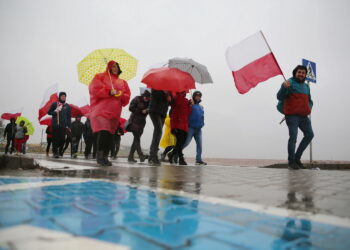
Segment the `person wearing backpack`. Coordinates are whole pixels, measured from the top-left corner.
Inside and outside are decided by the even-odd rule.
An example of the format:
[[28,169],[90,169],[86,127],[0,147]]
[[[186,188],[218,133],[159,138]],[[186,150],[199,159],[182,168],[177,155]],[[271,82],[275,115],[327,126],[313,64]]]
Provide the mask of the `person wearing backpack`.
[[[289,130],[288,151],[288,165],[289,169],[296,169],[305,168],[300,160],[304,151],[310,143],[314,136],[310,120],[308,116],[311,112],[313,101],[312,101],[309,87],[305,82],[307,72],[307,68],[299,64],[293,71],[293,77],[284,82],[277,94],[277,98],[279,102],[277,106],[278,110],[285,115],[285,119]],[[303,132],[304,136],[295,152],[298,131],[298,127]]]

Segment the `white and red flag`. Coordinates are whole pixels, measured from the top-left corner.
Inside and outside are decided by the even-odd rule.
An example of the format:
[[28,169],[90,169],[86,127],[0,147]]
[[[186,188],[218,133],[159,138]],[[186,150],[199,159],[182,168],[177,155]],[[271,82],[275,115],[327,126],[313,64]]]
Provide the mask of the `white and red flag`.
[[38,120],[40,121],[42,117],[46,115],[52,103],[59,101],[58,100],[58,84],[56,83],[48,88],[45,92],[39,109]]
[[21,116],[23,109],[23,107],[19,107],[21,108],[17,108],[5,110],[5,112],[1,114],[1,119],[10,120],[12,118],[17,119],[17,117]]
[[86,116],[90,111],[90,106],[88,102],[85,98],[83,98],[73,104],[70,104],[71,110],[71,117],[76,117],[77,115]]
[[259,83],[265,81],[274,76],[283,74],[271,50],[264,37],[263,33],[260,31],[249,37],[237,44],[228,48],[226,52],[226,58],[228,65],[232,72],[235,84],[238,91],[241,94],[247,93],[250,89],[254,87]]

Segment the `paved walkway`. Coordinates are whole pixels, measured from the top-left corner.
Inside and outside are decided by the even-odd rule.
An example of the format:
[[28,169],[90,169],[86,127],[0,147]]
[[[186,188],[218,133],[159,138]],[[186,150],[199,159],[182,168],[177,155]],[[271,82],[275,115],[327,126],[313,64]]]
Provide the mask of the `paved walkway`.
[[[66,243],[65,248],[108,249],[114,247],[140,249],[283,249],[291,248],[310,249],[350,249],[350,171],[307,170],[291,171],[284,169],[269,169],[254,167],[224,166],[187,166],[183,167],[164,164],[160,167],[151,167],[145,164],[128,164],[123,158],[113,162],[113,166],[108,168],[97,168],[93,161],[62,159],[53,161],[41,158],[36,161],[44,168],[39,171],[0,171],[0,220],[0,249],[45,249],[50,242],[50,248],[62,249],[62,242]],[[47,176],[45,178],[29,177],[13,177],[17,175]]]

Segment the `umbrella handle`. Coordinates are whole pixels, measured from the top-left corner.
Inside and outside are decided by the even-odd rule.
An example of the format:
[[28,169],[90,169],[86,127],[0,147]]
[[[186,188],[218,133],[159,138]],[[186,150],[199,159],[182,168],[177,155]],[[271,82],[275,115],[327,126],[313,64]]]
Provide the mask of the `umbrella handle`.
[[59,112],[61,111],[58,111],[57,114],[57,125],[59,126],[60,122],[59,119],[60,121],[59,116]]
[[115,90],[113,85],[111,76],[109,70],[107,70],[110,81],[112,89]]

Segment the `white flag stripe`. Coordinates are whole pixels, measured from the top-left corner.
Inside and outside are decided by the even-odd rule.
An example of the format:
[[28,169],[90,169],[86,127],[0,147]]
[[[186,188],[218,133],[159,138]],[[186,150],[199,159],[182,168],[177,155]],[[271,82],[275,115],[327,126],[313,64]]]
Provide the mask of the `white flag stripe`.
[[232,71],[236,71],[256,60],[266,55],[271,52],[262,35],[260,31],[259,31],[239,43],[228,48],[226,52],[226,56],[227,62],[229,66]]
[[51,95],[55,93],[58,93],[58,83],[55,84],[51,86],[45,91],[42,102],[41,103],[40,108],[44,106],[45,106],[45,105],[49,100]]

